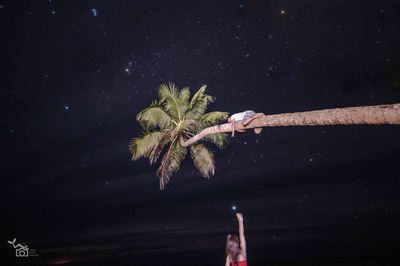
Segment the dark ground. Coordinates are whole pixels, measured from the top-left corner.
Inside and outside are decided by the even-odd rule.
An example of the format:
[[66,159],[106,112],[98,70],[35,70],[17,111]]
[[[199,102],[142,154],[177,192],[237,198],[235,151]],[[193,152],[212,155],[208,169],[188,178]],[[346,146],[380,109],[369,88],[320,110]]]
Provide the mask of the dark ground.
[[[236,203],[244,213],[249,265],[399,265],[400,223],[400,195],[399,172],[400,128],[396,126],[351,126],[265,129],[259,137],[251,133],[237,134],[226,150],[215,150],[216,174],[211,180],[200,178],[189,157],[164,191],[159,191],[154,167],[150,167],[145,160],[131,162],[127,146],[130,138],[141,134],[134,116],[155,98],[160,83],[172,81],[181,87],[190,86],[193,92],[206,83],[210,94],[218,99],[209,109],[233,113],[249,109],[271,114],[329,108],[400,102],[400,6],[398,1],[143,1],[0,1],[1,73],[1,173],[0,200],[1,204],[0,235],[1,265],[69,264],[74,265],[223,265],[225,238],[228,233],[238,232],[230,206]],[[14,238],[37,250],[38,257],[16,258],[12,246],[6,242]]]

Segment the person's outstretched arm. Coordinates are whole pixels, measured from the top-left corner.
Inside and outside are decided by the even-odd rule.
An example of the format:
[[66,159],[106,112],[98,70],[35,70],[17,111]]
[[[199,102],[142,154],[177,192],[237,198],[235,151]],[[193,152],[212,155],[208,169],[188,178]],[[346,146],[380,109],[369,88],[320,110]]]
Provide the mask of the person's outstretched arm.
[[243,216],[241,213],[236,213],[236,216],[238,220],[239,228],[239,233],[240,245],[243,257],[247,257],[246,246],[246,242],[244,233]]

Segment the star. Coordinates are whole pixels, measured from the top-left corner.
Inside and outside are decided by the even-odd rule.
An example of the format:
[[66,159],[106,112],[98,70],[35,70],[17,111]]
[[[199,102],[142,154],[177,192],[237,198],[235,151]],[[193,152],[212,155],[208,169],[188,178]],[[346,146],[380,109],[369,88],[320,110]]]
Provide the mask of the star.
[[68,111],[70,109],[69,105],[65,105],[64,108],[64,110]]
[[283,9],[279,12],[283,15],[287,14],[285,13],[287,12]]
[[97,17],[98,16],[98,12],[97,9],[93,8],[90,10],[92,16]]

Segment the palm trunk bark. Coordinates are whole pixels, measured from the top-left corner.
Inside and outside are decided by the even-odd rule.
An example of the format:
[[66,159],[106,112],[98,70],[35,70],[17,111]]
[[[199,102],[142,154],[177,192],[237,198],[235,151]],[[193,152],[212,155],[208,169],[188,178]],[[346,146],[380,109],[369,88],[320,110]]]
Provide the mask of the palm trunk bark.
[[[263,115],[258,118],[254,119],[251,123],[246,126],[242,125],[241,121],[235,123],[235,129],[238,130],[242,129],[244,130],[253,128],[268,127],[291,126],[310,126],[333,125],[359,125],[363,124],[368,125],[380,125],[385,124],[396,125],[400,125],[400,104],[388,104],[384,105],[357,107],[337,108],[312,111],[288,113],[272,115]],[[198,141],[208,135],[226,132],[231,132],[232,126],[229,122],[204,129],[196,135],[188,140],[180,139],[181,146],[186,147]]]

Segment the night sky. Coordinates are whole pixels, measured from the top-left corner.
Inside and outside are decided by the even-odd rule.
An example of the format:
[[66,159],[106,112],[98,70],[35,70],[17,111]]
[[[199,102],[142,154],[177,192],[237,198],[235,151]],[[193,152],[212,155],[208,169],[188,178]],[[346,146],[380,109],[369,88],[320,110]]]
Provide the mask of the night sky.
[[[237,232],[237,224],[230,207],[235,203],[244,213],[249,265],[399,265],[400,229],[400,180],[399,172],[400,130],[399,126],[356,126],[265,128],[260,136],[250,132],[236,134],[225,150],[215,148],[216,174],[210,180],[200,177],[188,155],[178,173],[174,175],[164,191],[160,191],[155,166],[149,166],[146,160],[132,161],[128,148],[129,140],[142,134],[135,115],[157,97],[158,86],[165,82],[174,82],[180,87],[189,86],[193,94],[204,83],[217,101],[207,109],[235,113],[250,109],[271,114],[339,107],[400,103],[400,3],[396,1],[307,0],[233,1],[6,1],[0,0],[1,176],[0,196],[1,260],[11,265],[51,265],[55,264],[84,265],[223,265],[226,235]],[[38,257],[16,258],[14,248],[6,242],[14,238],[37,250]]]

